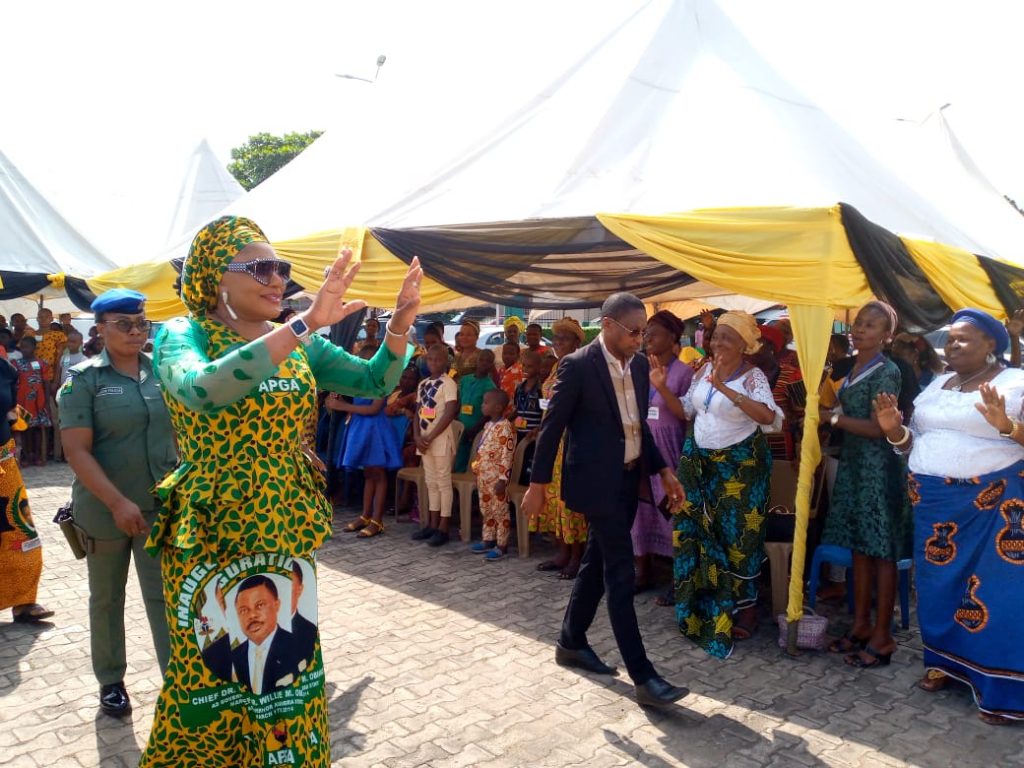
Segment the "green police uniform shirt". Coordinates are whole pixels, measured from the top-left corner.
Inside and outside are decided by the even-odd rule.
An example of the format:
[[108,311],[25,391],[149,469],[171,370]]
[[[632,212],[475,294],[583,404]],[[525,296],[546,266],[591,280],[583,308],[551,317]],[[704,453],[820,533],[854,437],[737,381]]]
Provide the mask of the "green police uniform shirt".
[[[98,356],[85,360],[69,369],[69,377],[57,394],[61,429],[86,428],[93,432],[91,453],[114,486],[144,512],[153,512],[158,506],[153,487],[173,470],[177,461],[171,421],[149,358],[141,354],[138,381],[114,368],[105,349]],[[76,476],[72,486],[75,521],[96,539],[124,538],[125,534],[117,528],[109,510]]]

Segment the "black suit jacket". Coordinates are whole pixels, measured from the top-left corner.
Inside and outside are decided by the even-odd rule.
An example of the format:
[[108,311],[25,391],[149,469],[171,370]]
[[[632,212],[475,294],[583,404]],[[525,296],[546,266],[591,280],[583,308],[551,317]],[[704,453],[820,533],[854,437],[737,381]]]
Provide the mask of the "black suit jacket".
[[225,633],[216,640],[207,646],[201,653],[204,662],[217,678],[227,681],[232,681],[232,653],[231,642],[229,634]]
[[[589,516],[608,515],[615,513],[624,477],[625,435],[612,381],[600,342],[596,338],[591,344],[560,360],[549,404],[540,429],[531,472],[531,482],[546,483],[551,481],[553,465],[563,433],[566,437],[561,488],[561,497],[569,508]],[[666,466],[654,442],[646,421],[649,404],[649,365],[645,357],[639,353],[630,362],[630,371],[635,391],[641,424],[641,461],[644,479],[640,494],[650,499],[648,476],[656,473]]]
[[317,635],[317,626],[296,611],[292,618],[291,629],[295,645],[297,662],[304,660],[308,662],[312,659]]
[[[264,665],[262,693],[266,693],[277,688],[278,681],[290,674],[293,679],[298,675],[297,659],[295,653],[294,637],[291,633],[278,626]],[[248,653],[250,642],[247,640],[236,647],[232,652],[232,665],[239,682],[252,689],[249,670]]]

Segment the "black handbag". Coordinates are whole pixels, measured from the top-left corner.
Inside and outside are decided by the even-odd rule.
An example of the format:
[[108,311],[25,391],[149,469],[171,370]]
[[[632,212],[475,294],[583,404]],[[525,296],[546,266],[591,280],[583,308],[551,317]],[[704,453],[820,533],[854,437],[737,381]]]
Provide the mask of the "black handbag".
[[795,512],[782,505],[777,505],[768,510],[766,525],[765,542],[792,542],[795,534],[795,524],[796,516]]

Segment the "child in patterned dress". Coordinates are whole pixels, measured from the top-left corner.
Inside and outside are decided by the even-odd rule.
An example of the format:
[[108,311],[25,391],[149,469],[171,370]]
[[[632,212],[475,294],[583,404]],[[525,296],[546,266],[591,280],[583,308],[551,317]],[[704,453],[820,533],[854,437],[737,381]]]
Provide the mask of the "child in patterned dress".
[[[521,357],[524,379],[516,388],[513,400],[512,420],[517,432],[517,440],[520,441],[537,435],[543,415],[540,401],[542,397],[541,387],[542,379],[540,375],[541,363],[541,355],[530,350],[523,352]],[[527,447],[519,482],[524,485],[529,483],[530,469],[532,465],[533,445]]]
[[510,529],[510,516],[506,491],[512,466],[516,437],[515,429],[505,416],[509,399],[503,390],[489,390],[484,396],[482,411],[487,420],[472,469],[476,476],[481,513],[483,519],[482,540],[470,546],[472,551],[483,555],[488,562],[502,559],[507,554]]
[[508,343],[502,346],[502,368],[500,372],[499,388],[505,392],[510,402],[514,399],[516,387],[524,380],[523,366],[520,361],[521,351],[519,343]]
[[458,389],[454,380],[445,373],[448,365],[447,349],[442,345],[435,345],[428,350],[427,357],[429,376],[420,383],[418,388],[417,415],[413,422],[414,440],[423,465],[428,494],[428,524],[412,535],[413,540],[427,540],[431,546],[442,546],[450,540],[448,533],[452,511],[453,489],[451,482],[451,466],[456,447],[451,425],[458,412]]

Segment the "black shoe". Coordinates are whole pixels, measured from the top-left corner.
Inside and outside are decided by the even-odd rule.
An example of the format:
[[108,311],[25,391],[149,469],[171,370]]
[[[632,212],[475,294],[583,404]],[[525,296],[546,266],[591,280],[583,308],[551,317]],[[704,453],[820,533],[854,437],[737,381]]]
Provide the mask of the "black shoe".
[[666,707],[685,697],[690,692],[687,688],[674,686],[659,676],[654,676],[644,683],[635,685],[637,701],[641,706],[660,707]]
[[100,695],[100,706],[103,712],[113,717],[123,717],[131,713],[132,709],[129,697],[122,681],[121,682],[101,686]]
[[604,664],[590,646],[575,650],[564,648],[560,643],[556,643],[555,660],[558,665],[565,667],[580,669],[597,674],[608,675],[616,675],[617,668]]
[[430,538],[436,533],[435,529],[428,527],[424,527],[413,533],[410,537],[413,540],[422,541]]
[[450,539],[448,532],[438,530],[433,532],[427,543],[429,546],[436,547],[442,546],[448,543]]

